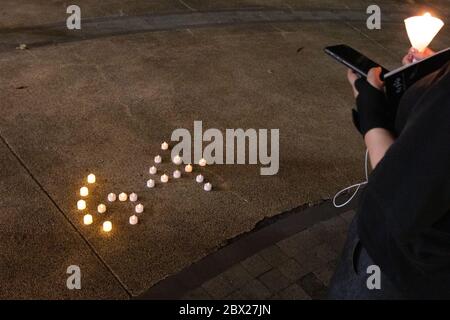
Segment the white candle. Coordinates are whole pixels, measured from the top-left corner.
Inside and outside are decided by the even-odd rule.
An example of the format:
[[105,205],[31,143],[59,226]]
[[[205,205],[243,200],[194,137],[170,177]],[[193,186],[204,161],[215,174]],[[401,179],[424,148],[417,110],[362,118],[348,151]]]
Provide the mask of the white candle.
[[182,160],[180,156],[178,155],[176,155],[173,159],[173,163],[176,165],[180,165],[182,162]]
[[107,209],[106,207],[107,206],[103,204],[99,204],[97,210],[99,213],[105,213]]
[[129,222],[131,225],[136,225],[138,222],[138,217],[136,215],[132,215],[131,217],[130,215]]
[[90,184],[92,184],[96,182],[96,176],[92,173],[90,174],[89,174],[87,178],[87,182]]
[[78,210],[82,210],[86,209],[86,202],[84,200],[80,200],[77,202],[77,206]]
[[132,193],[129,195],[129,199],[132,203],[133,202],[137,201],[138,197],[136,193]]
[[137,206],[136,204],[135,211],[137,213],[142,213],[144,210],[144,206],[142,204],[138,204]]
[[119,194],[119,201],[123,202],[127,200],[127,196],[128,197],[126,193],[123,192]]
[[147,186],[148,188],[152,188],[155,187],[155,181],[153,179],[149,179],[147,182]]
[[185,172],[189,173],[193,171],[193,168],[191,164],[189,164],[185,166]]
[[203,175],[200,174],[196,176],[196,181],[197,183],[201,183],[205,180],[204,179]]
[[150,166],[149,173],[153,175],[157,173],[157,168],[154,166],[152,166],[151,168]]
[[205,159],[203,158],[199,160],[199,165],[203,167],[206,166],[207,163]]
[[161,145],[161,149],[164,150],[168,150],[169,146],[167,142],[163,142]]
[[157,165],[158,164],[162,162],[162,159],[160,155],[156,155],[158,156],[155,156],[154,161]]
[[110,232],[112,229],[112,223],[109,221],[105,221],[103,224],[103,231],[106,232]]
[[89,192],[88,188],[87,187],[84,187],[80,188],[80,196],[84,197],[88,196]]
[[173,177],[176,179],[180,178],[181,176],[181,171],[179,170],[175,170],[173,173]]
[[107,199],[108,197],[108,201],[110,202],[112,202],[116,201],[117,197],[115,193],[109,193]]
[[89,225],[93,223],[93,219],[92,215],[88,214],[84,215],[83,219],[83,223],[86,225]]
[[204,188],[205,191],[211,191],[212,189],[212,184],[208,182],[209,183],[205,183]]
[[167,174],[163,174],[160,179],[161,179],[162,184],[163,183],[167,183],[169,179],[168,175]]

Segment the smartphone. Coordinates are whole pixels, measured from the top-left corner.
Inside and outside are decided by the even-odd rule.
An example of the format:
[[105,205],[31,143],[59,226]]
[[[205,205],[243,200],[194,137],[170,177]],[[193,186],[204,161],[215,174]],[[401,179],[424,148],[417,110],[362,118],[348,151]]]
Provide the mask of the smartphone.
[[326,53],[355,72],[361,76],[366,78],[368,73],[371,68],[378,67],[382,67],[382,76],[390,71],[381,66],[377,63],[371,60],[356,50],[346,45],[340,44],[342,45],[329,46],[324,49],[325,53]]

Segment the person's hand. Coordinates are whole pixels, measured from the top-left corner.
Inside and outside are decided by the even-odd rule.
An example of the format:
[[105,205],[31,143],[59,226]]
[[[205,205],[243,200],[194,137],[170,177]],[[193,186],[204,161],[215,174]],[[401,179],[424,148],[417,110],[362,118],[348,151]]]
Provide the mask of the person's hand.
[[403,65],[407,65],[412,63],[415,61],[419,61],[424,59],[435,54],[435,52],[429,48],[426,48],[423,52],[419,52],[418,50],[414,48],[410,48],[407,54],[403,57],[402,62]]
[[394,131],[395,114],[389,105],[384,90],[384,84],[380,77],[383,69],[380,67],[370,69],[368,74],[367,79],[360,77],[352,71],[348,71],[347,76],[353,90],[356,100],[356,109],[352,110],[353,121],[355,126],[362,135],[363,136],[372,129],[377,128],[382,128],[390,131]]
[[[375,88],[379,90],[383,90],[384,86],[384,82],[381,79],[381,74],[382,70],[381,66],[376,68],[371,68],[368,73],[367,82],[370,84]],[[349,82],[352,87],[354,96],[356,98],[358,97],[359,93],[355,85],[355,83],[359,78],[360,80],[360,76],[350,69],[348,69],[347,76],[347,78]]]

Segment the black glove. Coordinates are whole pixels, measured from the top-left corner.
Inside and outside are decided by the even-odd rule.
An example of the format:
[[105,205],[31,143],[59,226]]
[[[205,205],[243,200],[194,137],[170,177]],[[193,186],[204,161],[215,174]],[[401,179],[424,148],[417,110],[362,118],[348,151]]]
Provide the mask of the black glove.
[[374,128],[384,128],[394,133],[395,112],[388,102],[384,91],[379,90],[371,85],[366,79],[360,78],[355,81],[355,87],[359,93],[356,99],[357,110],[352,110],[353,121],[357,129],[363,136],[370,130]]

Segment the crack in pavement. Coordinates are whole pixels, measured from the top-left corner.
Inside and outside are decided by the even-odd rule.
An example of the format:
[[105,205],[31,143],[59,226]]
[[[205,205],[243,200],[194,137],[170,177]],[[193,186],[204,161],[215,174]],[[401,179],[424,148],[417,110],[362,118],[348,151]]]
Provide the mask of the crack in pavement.
[[[283,8],[226,10],[220,11],[193,11],[188,13],[150,14],[135,16],[114,16],[82,19],[82,30],[68,30],[64,22],[25,27],[0,29],[0,35],[3,39],[0,43],[0,52],[8,51],[16,47],[20,38],[21,43],[26,43],[28,47],[39,47],[61,43],[87,40],[112,36],[116,36],[148,32],[164,31],[182,29],[226,26],[244,24],[257,24],[284,22],[344,21],[357,22],[367,21],[367,13],[363,10],[338,9],[322,10],[294,10],[284,7]],[[383,22],[393,22],[403,23],[403,19],[407,11],[392,11],[382,15]]]

